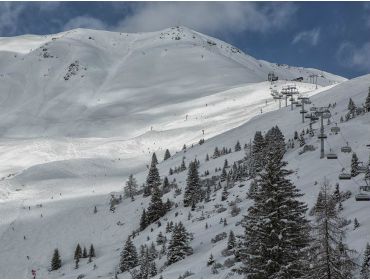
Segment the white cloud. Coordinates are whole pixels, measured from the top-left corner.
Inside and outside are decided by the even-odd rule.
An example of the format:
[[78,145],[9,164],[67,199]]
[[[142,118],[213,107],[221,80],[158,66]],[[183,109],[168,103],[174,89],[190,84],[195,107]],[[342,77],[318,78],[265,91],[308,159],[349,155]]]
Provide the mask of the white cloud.
[[289,21],[297,9],[295,5],[290,3],[273,3],[266,5],[262,5],[250,2],[160,2],[150,3],[146,2],[135,6],[132,15],[128,16],[117,25],[117,30],[129,32],[136,32],[153,31],[179,25],[183,25],[201,32],[212,34],[219,32],[225,32],[236,33],[244,31],[266,32],[278,29],[286,25]]
[[347,66],[353,68],[358,68],[362,70],[365,70],[370,71],[370,42],[365,42],[362,46],[358,47],[353,44],[348,42],[343,42],[340,46],[337,52],[337,58],[342,65]]
[[69,30],[77,28],[81,28],[98,29],[102,30],[103,29],[107,29],[107,27],[105,23],[98,19],[88,16],[79,16],[71,19],[64,25],[63,30]]
[[320,36],[320,28],[313,28],[315,29],[299,32],[301,33],[296,34],[292,41],[292,44],[303,43],[307,43],[313,46],[315,46],[318,44]]

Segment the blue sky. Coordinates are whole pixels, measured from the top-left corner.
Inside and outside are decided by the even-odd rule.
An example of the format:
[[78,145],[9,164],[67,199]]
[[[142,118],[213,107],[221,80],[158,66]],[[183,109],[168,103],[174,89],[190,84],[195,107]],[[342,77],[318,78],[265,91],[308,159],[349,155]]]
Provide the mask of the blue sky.
[[216,37],[234,45],[252,56],[273,62],[321,69],[350,78],[370,73],[370,2],[0,2],[0,36],[12,36],[26,34],[50,34],[78,27],[128,32],[150,31],[163,29],[170,26],[183,25],[209,35]]

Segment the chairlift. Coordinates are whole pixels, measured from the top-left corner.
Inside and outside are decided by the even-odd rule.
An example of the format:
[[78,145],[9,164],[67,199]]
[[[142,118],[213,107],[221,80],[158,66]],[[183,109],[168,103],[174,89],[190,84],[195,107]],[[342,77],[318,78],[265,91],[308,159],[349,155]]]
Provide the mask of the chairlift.
[[296,103],[296,107],[301,107],[303,105],[300,103]]
[[338,158],[336,153],[331,152],[331,149],[330,151],[327,155],[327,159],[337,159]]
[[352,150],[350,146],[349,146],[347,141],[347,145],[342,147],[341,148],[341,152],[345,153],[349,153],[353,151]]
[[311,104],[312,103],[309,99],[305,99],[304,98],[303,103],[307,104]]
[[340,133],[340,128],[337,126],[333,126],[335,127],[331,127],[331,132],[336,133],[334,134],[338,134],[339,131]]
[[339,180],[350,180],[351,178],[351,174],[349,173],[341,173],[339,176]]
[[360,186],[360,191],[370,192],[370,186],[368,185],[364,185]]
[[362,193],[358,193],[360,194],[356,194],[355,199],[357,201],[370,201],[370,195]]
[[317,107],[312,107],[311,106],[310,111],[313,111],[311,112],[317,111]]
[[307,113],[307,110],[300,110],[300,113],[303,114]]

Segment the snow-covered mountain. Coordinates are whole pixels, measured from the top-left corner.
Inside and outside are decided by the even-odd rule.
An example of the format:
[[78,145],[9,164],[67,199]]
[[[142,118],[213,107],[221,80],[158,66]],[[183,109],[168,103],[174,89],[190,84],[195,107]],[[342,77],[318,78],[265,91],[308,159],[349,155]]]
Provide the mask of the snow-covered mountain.
[[[110,192],[121,192],[129,173],[133,173],[140,184],[144,183],[148,171],[146,167],[152,152],[156,152],[161,161],[158,166],[162,178],[175,179],[181,189],[185,187],[186,171],[169,176],[169,169],[180,165],[184,156],[187,167],[194,158],[200,159],[200,175],[208,169],[210,176],[221,175],[214,169],[222,167],[226,158],[230,165],[244,158],[244,150],[206,161],[206,154],[212,154],[216,146],[233,148],[238,139],[242,145],[249,142],[256,130],[266,131],[277,124],[289,140],[295,132],[307,128],[308,123],[302,124],[298,108],[279,108],[279,103],[270,96],[270,88],[278,90],[293,82],[304,96],[311,96],[312,106],[324,106],[335,103],[332,122],[338,122],[342,132],[337,135],[330,134],[330,126],[326,126],[328,137],[326,145],[339,154],[338,160],[319,159],[319,150],[299,154],[300,148],[289,149],[285,158],[295,173],[291,178],[305,194],[303,199],[312,207],[320,187],[314,181],[321,182],[325,176],[335,185],[342,168],[350,166],[350,155],[340,153],[340,147],[348,142],[364,163],[369,158],[366,146],[370,140],[369,113],[339,124],[339,117],[346,115],[349,96],[359,105],[364,102],[370,83],[370,75],[348,81],[343,78],[319,70],[279,65],[257,60],[223,42],[183,27],[149,33],[129,34],[78,29],[50,36],[25,36],[0,39],[1,98],[0,103],[0,152],[2,156],[0,171],[4,177],[0,183],[0,277],[21,278],[31,277],[31,269],[37,269],[37,277],[60,278],[74,278],[82,274],[89,278],[114,276],[123,244],[129,234],[138,227],[142,208],[148,205],[150,198],[137,197],[134,202],[125,198],[112,213],[109,209]],[[195,237],[191,243],[195,253],[182,261],[165,268],[156,277],[175,278],[187,271],[194,273],[191,277],[225,278],[236,277],[226,265],[215,274],[205,265],[210,253],[222,264],[228,258],[221,255],[227,239],[212,244],[210,239],[221,232],[243,233],[238,223],[252,202],[246,196],[250,181],[235,183],[227,201],[221,201],[221,190],[214,193],[211,201],[192,214],[192,218],[188,220],[189,209],[182,206],[182,194],[174,198],[174,190],[164,196],[180,204],[164,217],[161,228],[146,229],[134,239],[135,245],[150,244],[161,230],[163,234],[166,220],[181,221]],[[361,226],[349,236],[349,244],[360,252],[364,247],[370,225],[365,218],[369,206],[366,202],[358,203],[352,198],[344,203],[343,214],[348,218],[357,217]],[[80,262],[80,269],[74,269],[73,252],[78,242],[86,246],[94,244],[97,256],[92,263]],[[53,248],[59,248],[63,263],[62,268],[55,272],[48,272]],[[232,217],[229,211],[217,211],[238,197],[242,214]],[[340,185],[342,189],[357,193],[362,174]],[[273,86],[265,80],[271,70],[280,78]],[[318,89],[308,81],[311,74],[318,74]],[[161,162],[165,148],[169,148],[173,156],[168,160]],[[306,143],[318,147],[318,139],[306,137]],[[219,224],[220,218],[227,218],[228,225]],[[157,263],[158,270],[166,260],[162,258]],[[187,152],[180,151],[183,144],[187,144]],[[304,77],[302,82],[290,81],[299,77]],[[130,274],[124,273],[117,276],[126,279]],[[206,142],[201,145],[196,144],[203,138]],[[205,222],[211,227],[205,231]],[[99,211],[94,214],[95,205]]]

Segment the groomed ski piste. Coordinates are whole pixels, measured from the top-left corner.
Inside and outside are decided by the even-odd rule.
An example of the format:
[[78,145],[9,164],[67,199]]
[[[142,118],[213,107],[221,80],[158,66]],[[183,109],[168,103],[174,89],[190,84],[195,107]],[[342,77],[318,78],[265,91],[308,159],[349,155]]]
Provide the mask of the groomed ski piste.
[[[112,213],[109,203],[112,194],[123,194],[123,188],[129,174],[133,173],[140,187],[145,181],[152,152],[156,152],[159,161],[158,168],[162,179],[166,176],[184,191],[187,171],[169,175],[169,169],[179,166],[184,158],[187,167],[194,158],[200,160],[199,175],[207,170],[211,173],[201,179],[221,174],[215,168],[222,168],[227,158],[229,165],[244,158],[246,151],[234,152],[234,146],[239,139],[242,147],[252,139],[256,131],[265,132],[277,124],[287,140],[308,127],[309,122],[302,123],[299,108],[279,107],[279,102],[271,97],[271,88],[279,91],[285,86],[294,84],[302,95],[309,97],[312,103],[307,107],[337,105],[331,109],[331,125],[325,124],[325,152],[336,152],[338,159],[320,159],[320,143],[317,137],[319,122],[313,124],[315,137],[305,136],[306,145],[312,145],[317,149],[300,154],[302,147],[288,148],[285,158],[294,173],[290,178],[305,195],[302,199],[312,208],[324,177],[333,187],[338,182],[342,191],[350,190],[353,194],[343,205],[342,215],[347,219],[358,219],[360,226],[355,231],[351,222],[346,240],[350,247],[357,250],[360,260],[366,244],[369,240],[370,221],[366,218],[370,205],[368,201],[354,201],[363,182],[363,173],[347,181],[340,181],[338,177],[344,167],[349,172],[352,154],[339,151],[347,142],[365,165],[369,159],[370,117],[367,113],[341,123],[339,118],[346,115],[350,96],[358,107],[365,102],[370,84],[370,75],[349,80],[318,70],[278,65],[256,60],[226,43],[183,27],[149,33],[129,34],[79,29],[44,37],[27,36],[0,39],[1,90],[0,143],[1,162],[0,201],[0,278],[30,278],[32,269],[36,270],[37,278],[113,278],[118,271],[119,255],[128,236],[138,228],[142,209],[148,206],[151,197],[136,196],[134,201],[125,198]],[[155,278],[177,278],[187,272],[191,272],[189,278],[237,278],[242,276],[232,273],[232,268],[225,265],[216,272],[206,265],[210,254],[222,265],[228,257],[222,255],[227,239],[212,244],[211,239],[221,232],[242,234],[243,230],[239,223],[252,201],[246,198],[250,181],[240,181],[229,189],[228,200],[221,201],[222,189],[212,194],[212,200],[191,213],[192,217],[188,219],[189,209],[182,206],[183,194],[174,197],[174,190],[164,195],[179,205],[162,218],[162,226],[151,225],[132,240],[136,246],[153,242],[160,231],[165,234],[165,221],[182,222],[195,237],[191,242],[194,253],[183,260],[160,270],[166,260],[165,256],[155,261],[159,272]],[[74,268],[73,253],[77,243],[87,247],[94,243],[96,256],[90,264],[82,258],[78,270]],[[63,266],[58,271],[49,271],[54,248],[59,248]],[[205,162],[206,154],[212,156],[215,148],[232,148],[231,153]],[[229,204],[238,197],[239,216],[231,217]],[[18,39],[32,42],[27,49],[12,49]],[[280,79],[272,85],[265,79],[272,70]],[[318,88],[308,80],[311,74],[318,74]],[[172,158],[162,161],[165,149],[171,150]],[[338,134],[331,133],[331,128],[336,123],[341,128]],[[118,273],[117,278],[130,278],[130,273]],[[290,81],[303,76],[303,82]],[[227,218],[227,225],[218,222],[222,219]],[[205,138],[205,142],[199,146],[198,140]],[[222,212],[217,210],[223,207],[228,210]],[[188,149],[181,150],[185,143]]]

